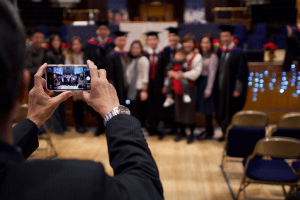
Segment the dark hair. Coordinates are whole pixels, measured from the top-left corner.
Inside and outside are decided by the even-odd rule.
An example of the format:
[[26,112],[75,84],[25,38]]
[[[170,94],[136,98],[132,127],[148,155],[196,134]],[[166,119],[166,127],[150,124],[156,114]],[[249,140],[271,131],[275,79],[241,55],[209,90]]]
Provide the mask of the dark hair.
[[[202,35],[201,41],[200,44],[204,38],[208,38],[211,44],[211,48],[208,53],[210,56],[213,52],[214,53],[213,41],[213,37],[210,33],[206,33]],[[203,56],[203,51],[201,47],[201,45],[199,48],[201,56],[202,54]]]
[[140,40],[136,40],[132,42],[130,46],[129,55],[130,57],[134,57],[131,53],[132,48],[134,44],[139,44],[140,48],[141,48],[141,52],[138,56],[140,57],[144,55],[143,48],[142,44],[141,44]]
[[5,116],[10,112],[13,107],[18,96],[21,85],[23,74],[23,70],[25,54],[26,47],[25,43],[26,35],[25,29],[19,16],[18,12],[16,8],[13,4],[8,1],[0,1],[0,62],[0,120],[4,119]]
[[189,34],[185,35],[182,39],[182,45],[184,42],[188,42],[186,41],[192,40],[194,44],[194,49],[196,46],[196,40],[195,36],[191,34]]
[[44,36],[44,34],[41,30],[36,28],[37,29],[34,29],[31,33],[31,37],[37,33],[43,34]]
[[[49,41],[49,49],[53,49],[52,43],[55,38],[58,37],[61,42],[61,38],[59,34],[52,34],[51,36],[50,34]],[[61,47],[61,45],[59,49],[61,54],[62,51]]]
[[177,49],[175,52],[175,55],[177,53],[181,53],[185,55],[185,52],[183,48],[179,48],[181,49]]

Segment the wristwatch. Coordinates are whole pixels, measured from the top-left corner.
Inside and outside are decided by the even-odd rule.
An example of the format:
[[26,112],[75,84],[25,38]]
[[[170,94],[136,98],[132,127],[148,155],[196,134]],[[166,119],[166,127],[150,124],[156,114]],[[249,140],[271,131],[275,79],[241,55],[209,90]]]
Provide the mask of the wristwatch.
[[124,114],[131,115],[131,114],[130,110],[126,107],[122,105],[121,105],[117,107],[116,107],[110,112],[105,116],[103,122],[104,122],[104,126],[106,126],[107,123],[111,118],[120,114]]

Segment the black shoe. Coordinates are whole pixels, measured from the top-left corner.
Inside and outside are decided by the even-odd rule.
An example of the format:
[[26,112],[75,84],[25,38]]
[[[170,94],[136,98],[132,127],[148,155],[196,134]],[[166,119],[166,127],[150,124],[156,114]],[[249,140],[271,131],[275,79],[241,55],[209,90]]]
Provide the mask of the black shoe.
[[187,140],[187,144],[190,144],[194,142],[194,135],[192,134],[190,135],[189,136]]
[[223,136],[217,139],[219,142],[225,141],[225,137]]
[[87,132],[89,130],[87,128],[83,127],[79,127],[75,129],[77,130],[76,131],[81,134],[83,134]]
[[181,141],[181,140],[186,138],[186,134],[179,133],[175,138],[174,141],[177,142]]
[[164,134],[163,132],[159,131],[158,134],[158,138],[159,140],[163,140]]

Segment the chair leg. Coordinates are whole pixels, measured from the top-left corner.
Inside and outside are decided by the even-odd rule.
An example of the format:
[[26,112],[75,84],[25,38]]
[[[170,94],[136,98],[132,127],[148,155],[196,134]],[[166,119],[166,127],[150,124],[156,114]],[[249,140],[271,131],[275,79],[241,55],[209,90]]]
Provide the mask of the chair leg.
[[284,187],[284,185],[282,185],[283,192],[285,197],[287,197],[287,195],[286,191]]

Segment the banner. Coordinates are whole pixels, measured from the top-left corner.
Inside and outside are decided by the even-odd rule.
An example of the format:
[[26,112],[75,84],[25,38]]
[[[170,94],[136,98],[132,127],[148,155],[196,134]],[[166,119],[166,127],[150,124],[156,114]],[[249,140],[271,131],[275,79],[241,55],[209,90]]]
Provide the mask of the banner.
[[107,0],[108,4],[108,19],[109,23],[119,24],[122,22],[129,21],[128,8],[127,0]]
[[205,1],[206,0],[185,0],[184,18],[184,22],[187,23],[206,23],[205,14],[206,16]]
[[178,23],[176,22],[162,22],[164,23],[156,22],[131,22],[133,23],[127,22],[129,23],[121,23],[120,26],[120,30],[123,31],[129,32],[127,36],[127,40],[125,48],[126,51],[128,51],[132,42],[135,40],[141,40],[142,44],[146,47],[146,38],[145,33],[149,31],[154,31],[161,32],[158,34],[159,40],[158,49],[162,50],[162,49],[168,45],[168,31],[164,29],[171,27],[178,27]]

